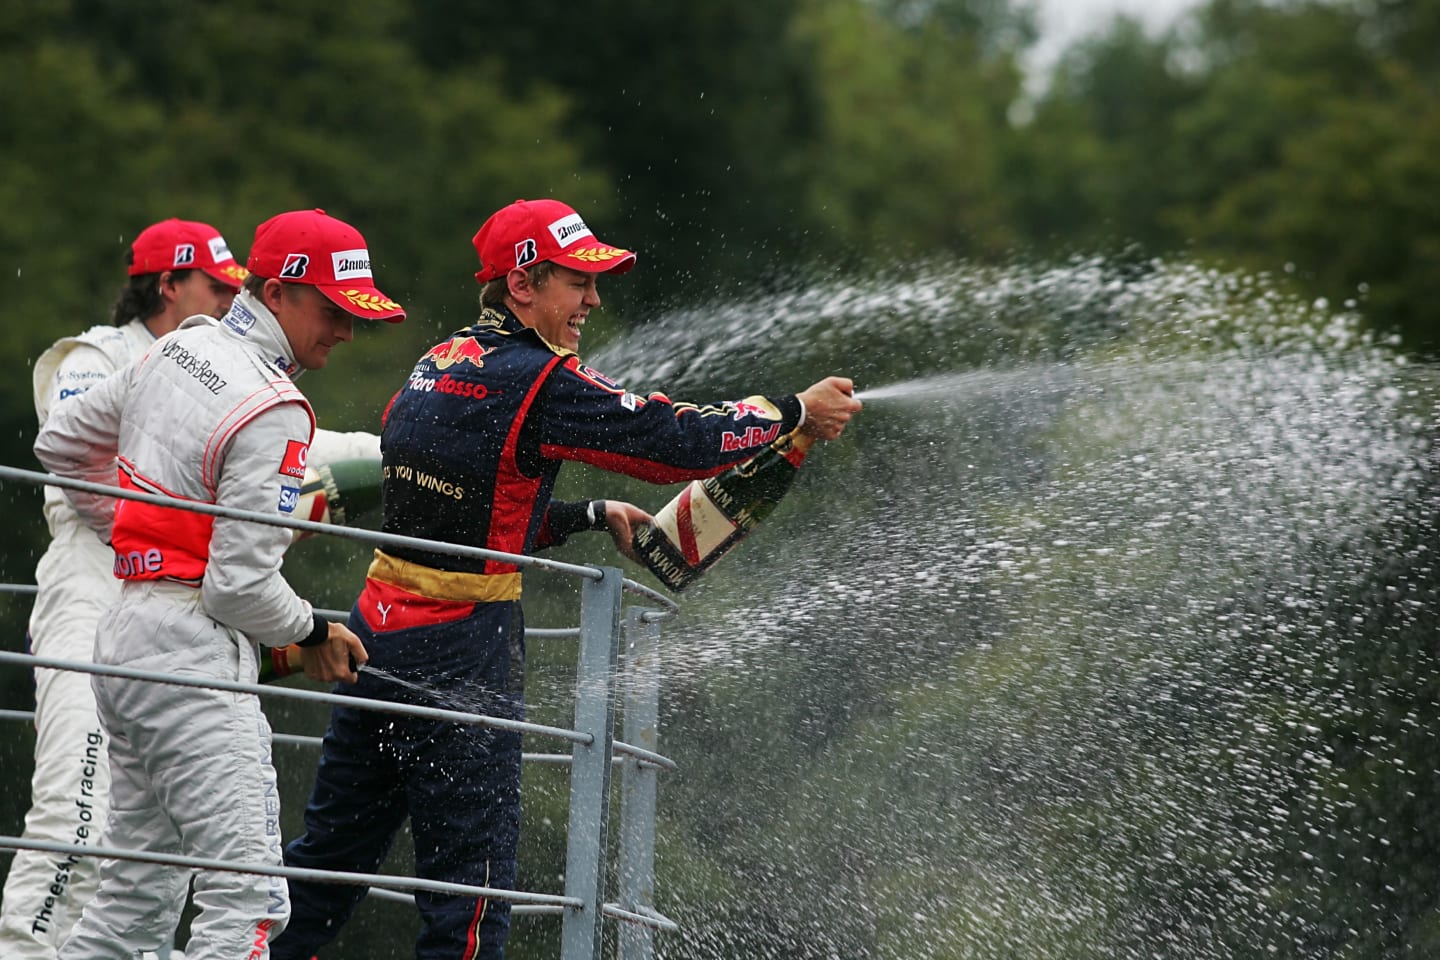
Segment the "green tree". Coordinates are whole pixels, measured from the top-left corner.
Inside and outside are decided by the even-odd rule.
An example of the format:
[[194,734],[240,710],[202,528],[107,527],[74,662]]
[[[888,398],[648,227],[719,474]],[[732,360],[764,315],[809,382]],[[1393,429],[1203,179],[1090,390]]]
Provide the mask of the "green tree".
[[986,254],[1007,249],[1015,238],[1001,183],[1002,146],[1008,135],[1007,107],[1018,94],[1022,80],[1013,46],[1000,46],[1008,31],[1025,38],[1028,22],[1011,14],[1007,4],[883,4],[810,2],[803,7],[792,28],[796,43],[812,51],[818,91],[816,136],[804,145],[807,176],[804,211],[820,230],[827,247],[847,250],[868,262],[908,259],[942,250],[965,254]]
[[1183,196],[1188,157],[1172,136],[1173,116],[1196,98],[1195,82],[1171,69],[1172,44],[1149,38],[1137,21],[1121,17],[1102,36],[1084,40],[1062,57],[1048,86],[1017,138],[1006,168],[1006,191],[1013,196],[1017,229],[1043,254],[1081,250],[1115,251],[1136,243],[1152,253],[1173,249],[1185,241],[1168,226],[1166,215]]

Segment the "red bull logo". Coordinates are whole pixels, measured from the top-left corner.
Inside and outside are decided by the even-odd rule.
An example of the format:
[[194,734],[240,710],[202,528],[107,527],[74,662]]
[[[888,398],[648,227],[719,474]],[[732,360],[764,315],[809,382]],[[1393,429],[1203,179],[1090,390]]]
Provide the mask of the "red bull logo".
[[422,361],[432,359],[437,370],[443,370],[460,363],[469,363],[477,367],[483,367],[483,357],[496,348],[481,346],[474,337],[457,337],[439,344],[432,348],[422,357]]
[[756,416],[768,419],[779,419],[779,413],[769,402],[759,403],[748,400],[733,401],[727,405],[732,408],[732,417],[737,420],[750,416]]
[[751,427],[742,433],[727,432],[722,435],[722,452],[734,452],[748,449],[769,443],[777,438],[780,427],[778,423],[768,428]]

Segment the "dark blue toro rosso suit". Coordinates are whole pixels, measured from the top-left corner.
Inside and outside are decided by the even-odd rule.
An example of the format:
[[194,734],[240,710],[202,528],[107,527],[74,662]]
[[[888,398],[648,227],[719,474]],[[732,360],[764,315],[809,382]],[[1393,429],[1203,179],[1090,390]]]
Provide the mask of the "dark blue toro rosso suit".
[[[746,458],[802,420],[802,404],[795,395],[698,405],[672,401],[660,394],[640,397],[545,341],[504,309],[486,308],[476,324],[453,335],[423,356],[388,409],[382,436],[385,531],[524,554],[554,544],[589,526],[585,504],[553,502],[550,495],[562,460],[576,460],[660,484],[713,475]],[[306,833],[286,847],[287,865],[373,873],[406,817],[410,816],[420,878],[513,889],[519,828],[520,736],[513,733],[336,707],[326,735],[317,780],[305,814]],[[378,551],[348,623],[366,645],[372,667],[437,692],[442,704],[517,719],[523,714],[523,633],[519,569],[512,563],[458,558],[422,550]],[[502,958],[510,913],[508,902],[420,893],[416,899],[423,921],[416,954],[421,959]],[[291,881],[292,918],[271,949],[277,959],[306,958],[332,939],[364,893],[363,887]],[[349,691],[362,696],[436,705],[436,697],[407,694],[407,687],[366,671]]]

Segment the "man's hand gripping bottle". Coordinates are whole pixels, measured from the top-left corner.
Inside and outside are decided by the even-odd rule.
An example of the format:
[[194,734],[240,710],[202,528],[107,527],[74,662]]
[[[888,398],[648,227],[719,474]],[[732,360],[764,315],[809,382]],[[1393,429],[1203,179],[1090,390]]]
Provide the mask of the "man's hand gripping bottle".
[[691,482],[647,523],[636,530],[632,543],[637,556],[665,586],[678,594],[749,534],[770,513],[788,491],[814,440],[796,430],[779,438],[760,453],[714,477]]
[[[381,501],[381,463],[379,459],[361,458],[336,461],[307,469],[300,493],[300,501],[295,513],[298,518],[320,523],[347,524],[379,508]],[[303,671],[301,651],[298,643],[280,647],[260,647],[258,682],[267,683]],[[307,539],[314,534],[295,530],[292,543]]]

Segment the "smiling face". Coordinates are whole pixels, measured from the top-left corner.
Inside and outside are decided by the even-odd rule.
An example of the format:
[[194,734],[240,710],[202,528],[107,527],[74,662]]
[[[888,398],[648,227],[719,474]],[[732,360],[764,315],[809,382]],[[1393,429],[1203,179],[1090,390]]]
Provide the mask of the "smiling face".
[[317,369],[325,366],[331,349],[339,343],[353,340],[353,316],[332,302],[312,286],[269,279],[265,283],[263,300],[278,320],[288,340],[297,363],[305,369]]
[[533,328],[550,344],[578,353],[581,337],[581,329],[590,310],[601,304],[595,275],[553,265],[548,275],[537,279],[518,269],[511,272],[511,288],[512,308],[523,324]]

